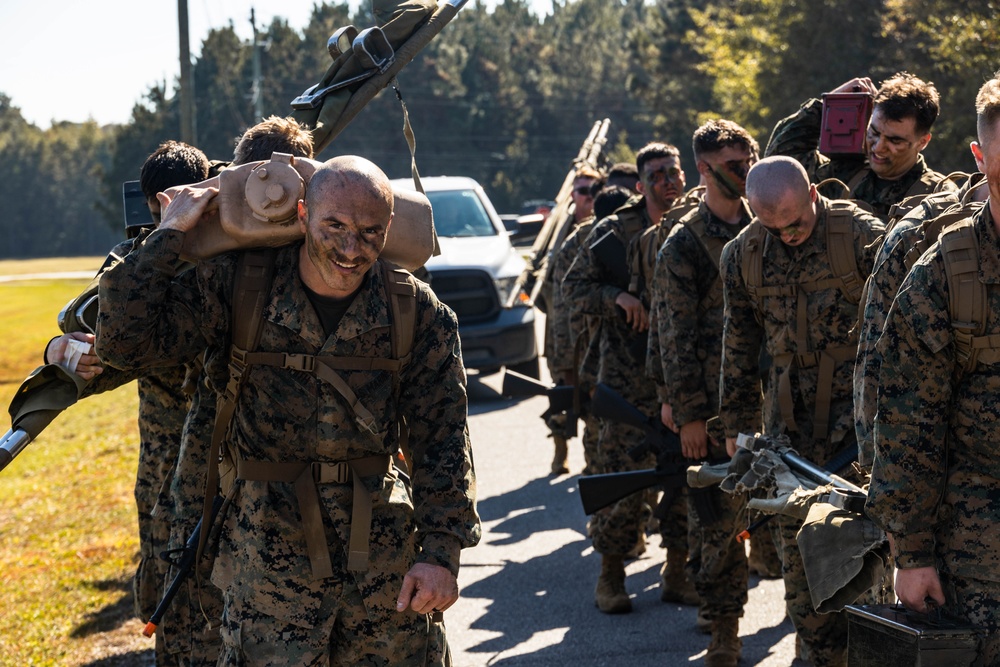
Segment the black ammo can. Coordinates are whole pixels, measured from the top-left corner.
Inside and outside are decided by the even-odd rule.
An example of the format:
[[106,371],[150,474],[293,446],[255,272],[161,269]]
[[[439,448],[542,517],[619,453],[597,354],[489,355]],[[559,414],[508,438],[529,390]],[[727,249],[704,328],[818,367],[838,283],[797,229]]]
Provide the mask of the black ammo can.
[[919,614],[906,609],[901,605],[848,605],[848,666],[853,667],[964,667],[972,664],[977,655],[977,629],[969,624],[935,613]]

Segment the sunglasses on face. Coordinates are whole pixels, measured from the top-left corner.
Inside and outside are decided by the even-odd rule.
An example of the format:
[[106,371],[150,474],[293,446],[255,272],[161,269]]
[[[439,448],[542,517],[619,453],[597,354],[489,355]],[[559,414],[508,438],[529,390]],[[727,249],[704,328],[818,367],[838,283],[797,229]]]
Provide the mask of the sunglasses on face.
[[578,195],[583,196],[588,196],[586,197],[592,196],[591,187],[589,186],[582,186],[574,188],[573,192]]

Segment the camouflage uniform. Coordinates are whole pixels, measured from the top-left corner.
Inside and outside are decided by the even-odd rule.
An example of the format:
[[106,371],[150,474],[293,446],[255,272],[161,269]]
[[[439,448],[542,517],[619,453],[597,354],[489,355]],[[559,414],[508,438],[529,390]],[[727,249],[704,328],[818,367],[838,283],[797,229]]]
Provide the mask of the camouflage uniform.
[[[481,530],[474,506],[475,480],[468,437],[465,383],[455,316],[421,283],[416,283],[416,330],[411,359],[398,375],[384,370],[342,370],[337,373],[375,417],[371,430],[360,427],[340,393],[312,374],[269,366],[250,366],[224,444],[240,466],[259,462],[314,463],[311,467],[374,456],[388,460],[399,448],[397,425],[405,416],[413,465],[410,487],[394,470],[361,478],[373,505],[366,570],[347,570],[353,491],[351,484],[316,482],[303,474],[305,493],[297,494],[292,482],[253,481],[238,473],[222,525],[212,581],[225,590],[222,664],[302,664],[322,660],[337,664],[424,665],[432,629],[429,616],[394,610],[403,576],[416,561],[442,566],[457,574],[460,548],[476,544]],[[99,354],[110,363],[127,368],[190,360],[206,349],[205,375],[216,392],[227,384],[236,252],[221,256],[172,281],[168,267],[178,257],[184,234],[160,229],[102,278],[98,342]],[[389,306],[380,269],[371,270],[333,335],[326,337],[298,277],[299,243],[277,250],[272,288],[264,310],[259,351],[343,357],[391,358]],[[300,499],[318,501],[317,524],[305,525],[300,517]],[[326,551],[306,553],[307,528],[316,528],[326,541]],[[320,565],[328,553],[333,576],[319,578]]]
[[[869,169],[865,155],[838,155],[831,159],[818,151],[821,130],[822,100],[810,99],[802,105],[796,113],[781,120],[774,128],[763,156],[783,155],[795,158],[804,166],[812,182],[818,183],[830,178],[835,178],[850,186],[863,170],[863,176],[853,186],[849,195],[852,199],[864,202],[871,206],[875,215],[886,222],[891,206],[910,195],[927,193],[937,189],[957,189],[944,175],[929,169],[926,165],[923,156],[919,155],[916,163],[906,174],[895,180],[882,179]],[[840,197],[842,193],[830,193]]]
[[[663,368],[657,377],[658,400],[672,406],[674,421],[680,425],[717,416],[719,401],[718,391],[723,325],[723,294],[718,265],[720,248],[750,222],[751,214],[747,208],[739,224],[729,224],[713,215],[703,201],[697,209],[685,215],[670,233],[657,256],[652,292],[652,309],[657,323],[656,336]],[[747,599],[748,570],[745,547],[734,539],[746,524],[746,498],[712,489],[713,498],[720,510],[720,518],[710,525],[703,525],[690,502],[688,522],[692,545],[689,567],[694,570],[693,580],[702,602],[702,615],[709,620],[730,616],[742,616]],[[710,443],[709,459],[728,459],[724,443]],[[700,237],[700,233],[713,240],[711,250]]]
[[[950,293],[940,243],[923,255],[912,268],[897,294],[878,345],[882,360],[875,425],[875,461],[866,509],[870,517],[894,537],[896,567],[937,567],[946,597],[946,609],[984,629],[987,633],[978,664],[995,665],[1000,661],[1000,460],[996,454],[1000,433],[1000,366],[996,349],[983,349],[973,372],[963,372],[963,363],[957,359],[949,300]],[[996,315],[1000,310],[1000,243],[988,205],[973,217],[975,242],[979,249],[979,277],[986,286],[987,334],[998,332]]]
[[[581,391],[590,391],[593,387],[596,376],[588,378],[585,372],[581,373],[580,363],[591,336],[590,332],[597,326],[593,319],[574,309],[563,294],[562,281],[578,252],[594,226],[595,219],[591,217],[580,222],[552,256],[551,273],[553,284],[551,317],[557,320],[553,327],[553,349],[549,367],[555,373],[570,374]],[[584,474],[593,474],[593,462],[596,456],[599,427],[598,420],[585,411],[580,416],[584,423],[582,439],[586,464]]]
[[884,326],[885,320],[893,299],[908,270],[919,256],[915,247],[923,237],[925,223],[936,218],[952,205],[961,203],[963,207],[973,205],[967,197],[948,191],[927,196],[919,205],[904,216],[887,232],[876,258],[875,268],[867,286],[863,307],[857,359],[854,374],[855,412],[855,428],[859,446],[859,463],[870,470],[873,459],[872,428],[875,416],[878,376],[881,359],[876,350],[876,344]]
[[[646,333],[635,332],[626,322],[614,299],[628,287],[628,277],[614,276],[601,263],[589,244],[610,231],[626,249],[651,223],[646,213],[645,200],[640,197],[632,199],[613,215],[595,224],[586,244],[582,246],[563,281],[564,295],[578,312],[600,318],[600,333],[595,345],[592,341],[587,356],[597,351],[597,381],[609,385],[647,416],[660,414],[654,385],[641,371],[645,366]],[[596,552],[607,555],[625,555],[636,545],[637,536],[644,534],[645,514],[642,493],[637,493],[595,513],[590,522],[590,531]],[[651,456],[636,462],[627,452],[643,440],[644,434],[640,429],[603,420],[599,436],[597,473],[617,472],[651,467],[654,463]],[[672,520],[660,522],[665,548],[687,552],[686,497],[679,493],[670,509]]]
[[[804,457],[823,465],[847,444],[853,443],[852,384],[858,306],[835,285],[815,290],[795,289],[798,295],[762,296],[759,301],[750,297],[742,270],[748,244],[760,231],[755,221],[725,247],[721,260],[725,307],[719,414],[727,437],[733,437],[762,423],[766,434],[789,433],[794,448]],[[799,522],[779,520],[781,524],[783,574],[788,612],[815,665],[841,665],[846,658],[846,620],[842,614],[820,615],[813,610],[795,538]],[[799,285],[829,279],[831,270],[826,238],[830,201],[820,196],[817,202],[817,220],[811,236],[799,246],[789,246],[766,233],[760,243],[762,258],[762,286]],[[873,266],[876,241],[883,228],[879,221],[856,207],[852,211],[854,255],[859,275],[866,276]],[[821,370],[827,368],[833,358],[827,435],[813,437]],[[772,359],[762,395],[759,361],[762,346]],[[795,428],[784,421],[781,404],[789,399]],[[798,313],[803,306],[808,326],[801,331]]]
[[[173,516],[160,505],[167,486],[173,475],[180,447],[181,434],[191,401],[190,395],[182,389],[191,370],[186,364],[170,367],[145,370],[141,372],[125,372],[109,367],[86,385],[83,396],[109,391],[137,379],[139,401],[138,424],[140,439],[134,498],[136,502],[139,533],[140,561],[132,583],[136,616],[145,621],[149,619],[164,593],[164,582],[168,575],[169,565],[158,556],[170,546],[169,540]],[[190,664],[186,655],[175,650],[171,642],[179,631],[183,635],[186,629],[177,623],[174,615],[175,605],[159,627],[155,636],[155,660],[159,667]],[[108,259],[117,259],[126,255],[133,247],[133,240],[127,240],[112,249]]]

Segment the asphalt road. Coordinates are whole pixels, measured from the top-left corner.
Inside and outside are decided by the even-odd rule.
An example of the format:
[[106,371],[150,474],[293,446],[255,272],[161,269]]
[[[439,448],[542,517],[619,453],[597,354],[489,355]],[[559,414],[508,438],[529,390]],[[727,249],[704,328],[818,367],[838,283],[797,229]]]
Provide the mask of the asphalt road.
[[[709,639],[695,629],[696,608],[662,603],[659,599],[659,569],[665,557],[658,538],[648,540],[646,555],[628,565],[626,585],[632,597],[633,613],[613,616],[602,614],[595,608],[592,597],[601,562],[585,535],[586,519],[577,496],[577,475],[584,465],[579,439],[571,441],[571,475],[549,477],[552,446],[540,416],[546,406],[544,397],[515,402],[499,396],[500,375],[470,379],[470,426],[479,486],[479,508],[485,533],[479,546],[464,552],[460,580],[462,598],[444,615],[456,667],[496,665],[549,666],[700,665]],[[739,631],[744,645],[742,665],[792,665],[794,654],[794,636],[791,623],[785,618],[782,581],[750,579],[749,603]]]

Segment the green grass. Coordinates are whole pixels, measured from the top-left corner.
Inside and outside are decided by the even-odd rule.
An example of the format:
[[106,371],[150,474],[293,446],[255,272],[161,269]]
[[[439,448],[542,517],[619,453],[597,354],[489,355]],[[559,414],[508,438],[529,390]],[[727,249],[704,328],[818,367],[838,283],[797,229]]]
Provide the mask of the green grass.
[[103,257],[74,257],[70,258],[48,258],[25,260],[0,260],[0,276],[7,275],[19,275],[33,273],[92,271],[96,273],[104,259]]
[[[137,560],[138,545],[133,490],[137,453],[137,397],[134,383],[110,393],[86,399],[65,411],[0,474],[0,665],[82,665],[113,653],[151,648],[153,642],[138,635],[142,625],[131,616],[130,579]],[[56,316],[61,307],[88,283],[84,280],[0,283],[0,336],[5,354],[0,355],[0,401],[6,406],[25,376],[40,363],[45,343],[57,333]],[[21,273],[52,271],[47,260],[17,263]],[[94,261],[87,264],[61,270],[94,269]],[[7,431],[10,417],[0,420],[0,430]],[[0,262],[0,276],[10,263]]]

